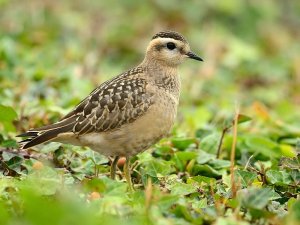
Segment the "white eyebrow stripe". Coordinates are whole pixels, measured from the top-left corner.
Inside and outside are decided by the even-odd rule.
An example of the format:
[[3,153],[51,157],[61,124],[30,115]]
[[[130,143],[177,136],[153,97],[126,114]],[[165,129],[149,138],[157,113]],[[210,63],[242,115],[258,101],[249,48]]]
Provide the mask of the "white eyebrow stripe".
[[184,43],[182,41],[171,38],[167,38],[159,37],[150,41],[152,42],[157,41],[165,43],[169,42],[180,43]]

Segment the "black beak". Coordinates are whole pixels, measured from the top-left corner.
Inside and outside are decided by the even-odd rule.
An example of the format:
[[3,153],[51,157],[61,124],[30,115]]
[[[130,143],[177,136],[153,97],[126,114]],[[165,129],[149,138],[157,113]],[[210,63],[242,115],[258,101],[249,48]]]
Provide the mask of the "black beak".
[[189,58],[194,59],[199,61],[203,61],[203,59],[198,56],[194,53],[193,52],[189,52],[186,54]]

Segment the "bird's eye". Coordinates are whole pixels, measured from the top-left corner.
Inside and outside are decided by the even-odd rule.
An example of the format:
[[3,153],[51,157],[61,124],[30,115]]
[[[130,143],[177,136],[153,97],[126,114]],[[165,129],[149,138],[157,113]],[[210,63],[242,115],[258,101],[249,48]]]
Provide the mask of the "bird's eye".
[[176,45],[172,42],[168,42],[167,44],[167,48],[170,50],[172,50],[176,48]]

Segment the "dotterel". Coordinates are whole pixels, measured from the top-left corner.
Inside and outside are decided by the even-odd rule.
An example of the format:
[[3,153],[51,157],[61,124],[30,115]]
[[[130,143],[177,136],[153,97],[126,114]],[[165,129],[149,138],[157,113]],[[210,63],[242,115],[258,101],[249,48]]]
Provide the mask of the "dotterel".
[[176,116],[180,93],[180,79],[176,68],[188,57],[202,62],[202,59],[191,51],[188,42],[181,34],[171,31],[164,31],[154,35],[147,48],[144,60],[140,65],[105,82],[95,89],[68,114],[56,123],[38,128],[37,127],[17,136],[28,138],[20,142],[21,148],[25,149],[42,143],[51,141],[89,147],[93,150],[107,156],[113,156],[114,160],[111,165],[111,178],[115,178],[116,165],[120,156],[126,156],[126,162],[124,166],[125,177],[131,190],[132,186],[129,168],[129,157],[145,150],[168,134],[174,123]]

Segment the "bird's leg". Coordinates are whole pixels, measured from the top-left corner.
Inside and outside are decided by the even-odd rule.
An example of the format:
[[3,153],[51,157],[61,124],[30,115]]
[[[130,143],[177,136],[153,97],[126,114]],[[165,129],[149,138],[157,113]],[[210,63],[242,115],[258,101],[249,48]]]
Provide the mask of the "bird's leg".
[[131,179],[130,167],[129,164],[130,166],[130,161],[129,157],[126,157],[126,161],[123,168],[124,170],[125,177],[129,187],[129,191],[131,192],[135,189],[133,189],[133,185]]
[[119,156],[115,156],[113,160],[111,165],[110,172],[111,179],[115,180],[115,178],[117,166],[118,161],[120,157]]

